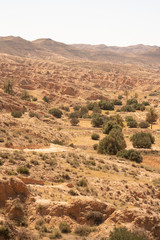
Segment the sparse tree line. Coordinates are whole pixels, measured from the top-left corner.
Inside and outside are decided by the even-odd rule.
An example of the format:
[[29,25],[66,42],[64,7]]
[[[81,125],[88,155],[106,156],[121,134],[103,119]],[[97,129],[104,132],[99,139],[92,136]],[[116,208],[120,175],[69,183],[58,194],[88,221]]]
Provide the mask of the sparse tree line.
[[[70,108],[66,106],[61,106],[60,109],[54,108],[49,109],[48,113],[52,115],[57,118],[61,118],[64,112],[65,111],[72,126],[75,126],[79,124],[79,118],[86,118],[91,119],[91,123],[93,127],[102,128],[102,132],[107,136],[100,140],[98,146],[94,145],[94,149],[97,149],[98,153],[104,154],[117,155],[134,161],[141,162],[142,160],[140,153],[135,150],[126,150],[126,144],[123,133],[124,122],[122,118],[119,114],[109,116],[109,111],[113,111],[116,105],[118,106],[122,105],[122,100],[123,96],[119,95],[117,99],[110,100],[101,100],[98,102],[88,102],[85,106],[77,105],[73,106],[73,111],[70,112]],[[158,116],[154,108],[150,107],[147,112],[145,121],[138,122],[131,116],[126,116],[125,120],[129,128],[147,128],[152,125],[158,120]],[[141,132],[131,135],[130,140],[134,148],[151,148],[152,144],[154,144],[155,140],[151,133]],[[143,111],[150,105],[148,101],[144,101],[141,103],[138,102],[136,94],[133,98],[128,99],[128,96],[126,92],[126,99],[127,97],[126,105],[122,106],[117,112],[133,112],[138,110]],[[13,82],[9,81],[4,82],[4,92],[12,95],[14,94],[13,87]],[[37,99],[32,96],[25,90],[21,95],[21,99],[28,101],[36,101]],[[23,112],[15,111],[11,113],[13,117],[18,118],[22,116]],[[94,140],[99,140],[100,136],[96,134],[94,134],[90,137]],[[44,102],[48,103],[50,102],[48,97],[44,95],[43,100]],[[32,111],[28,116],[32,117],[36,116]],[[106,110],[105,115],[101,113]]]

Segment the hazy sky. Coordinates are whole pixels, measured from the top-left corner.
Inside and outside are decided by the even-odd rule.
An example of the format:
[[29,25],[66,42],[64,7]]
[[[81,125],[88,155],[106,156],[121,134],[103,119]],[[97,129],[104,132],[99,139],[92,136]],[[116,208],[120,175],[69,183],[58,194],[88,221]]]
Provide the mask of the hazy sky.
[[75,43],[100,44],[124,46],[137,44],[141,43],[151,45],[160,45],[160,0],[0,0],[0,36],[6,36],[10,35],[19,36],[28,40],[34,40],[38,38],[49,38],[66,43]]

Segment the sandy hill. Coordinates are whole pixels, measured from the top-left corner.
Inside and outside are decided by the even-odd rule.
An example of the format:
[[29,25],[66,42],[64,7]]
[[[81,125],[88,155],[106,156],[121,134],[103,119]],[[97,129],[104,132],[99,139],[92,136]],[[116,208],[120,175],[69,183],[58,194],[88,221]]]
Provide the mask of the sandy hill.
[[63,43],[57,42],[51,39],[39,39],[31,42],[21,38],[17,37],[9,36],[11,37],[0,37],[0,53],[3,53],[17,56],[26,57],[37,57],[43,59],[55,60],[64,59],[84,60],[97,61],[104,61],[116,63],[121,63],[140,64],[147,65],[156,64],[156,65],[160,64],[160,52],[159,47],[155,46],[148,46],[140,44],[138,45],[126,47],[107,46],[103,44],[97,45],[80,44],[76,44],[68,45]]

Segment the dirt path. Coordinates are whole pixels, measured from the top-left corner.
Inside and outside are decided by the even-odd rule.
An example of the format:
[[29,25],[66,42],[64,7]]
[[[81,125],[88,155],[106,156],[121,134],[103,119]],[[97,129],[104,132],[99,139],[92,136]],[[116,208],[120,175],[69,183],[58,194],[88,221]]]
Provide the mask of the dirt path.
[[[25,152],[37,152],[46,153],[59,152],[63,152],[68,151],[72,148],[68,147],[62,146],[54,144],[49,144],[51,145],[47,148],[30,149],[27,148],[22,150],[24,151]],[[15,149],[9,148],[2,147],[4,148],[0,148],[0,151],[21,151],[21,149],[17,149],[19,148]]]

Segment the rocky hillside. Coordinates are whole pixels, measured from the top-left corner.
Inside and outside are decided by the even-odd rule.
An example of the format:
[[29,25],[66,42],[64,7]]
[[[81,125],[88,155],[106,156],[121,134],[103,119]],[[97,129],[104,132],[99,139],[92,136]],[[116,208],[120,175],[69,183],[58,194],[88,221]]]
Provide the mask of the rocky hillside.
[[[0,240],[48,240],[53,239],[74,240],[110,240],[110,232],[126,227],[130,233],[142,236],[137,240],[160,240],[160,99],[160,86],[159,47],[139,45],[123,48],[100,45],[69,45],[57,42],[50,39],[41,39],[30,42],[18,37],[0,37],[0,44]],[[133,136],[136,132],[143,139],[133,144]],[[149,112],[154,114],[154,121],[146,122],[146,117]],[[106,140],[109,144],[105,145]]]

